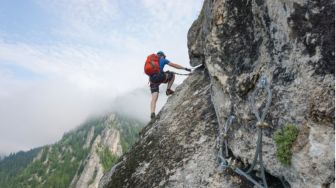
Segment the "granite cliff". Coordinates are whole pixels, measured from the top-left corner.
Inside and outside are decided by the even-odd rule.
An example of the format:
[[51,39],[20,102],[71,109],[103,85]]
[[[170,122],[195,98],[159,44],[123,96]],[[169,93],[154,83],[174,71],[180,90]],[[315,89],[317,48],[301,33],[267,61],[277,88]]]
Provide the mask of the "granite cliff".
[[[335,73],[334,2],[329,0],[295,0],[291,1],[255,0],[205,0],[201,13],[190,29],[188,35],[188,46],[191,66],[202,65],[177,88],[175,94],[169,98],[156,119],[148,124],[141,132],[139,140],[100,181],[100,187],[260,187],[334,187],[335,175],[335,139]],[[288,125],[294,126],[298,131],[293,144],[288,148],[291,154],[290,165],[281,164],[277,157],[278,146],[273,138],[275,133]]]

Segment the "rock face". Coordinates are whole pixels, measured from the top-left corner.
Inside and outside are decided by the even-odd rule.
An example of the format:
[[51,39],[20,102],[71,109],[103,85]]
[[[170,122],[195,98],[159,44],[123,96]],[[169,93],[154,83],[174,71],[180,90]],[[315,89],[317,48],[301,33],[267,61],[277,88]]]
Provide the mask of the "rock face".
[[106,174],[111,177],[104,178],[100,183],[100,187],[218,187],[222,185],[226,187],[238,187],[249,183],[235,176],[226,176],[217,169],[216,154],[216,138],[218,126],[214,110],[212,106],[210,92],[211,88],[208,73],[201,71],[190,77],[176,90],[176,94],[168,99],[168,101],[159,114],[157,119],[149,124],[142,130],[139,141],[132,148],[122,159],[118,165],[112,169],[113,173]]
[[91,150],[89,155],[85,162],[85,165],[82,173],[74,178],[71,187],[82,188],[94,188],[98,187],[99,181],[103,175],[104,171],[102,164],[99,157],[99,153],[102,149],[102,147],[106,147],[110,149],[111,153],[112,153],[118,156],[122,155],[122,149],[120,143],[120,134],[118,130],[109,127],[104,129],[102,136],[98,135],[91,146]]
[[[309,0],[279,1],[264,0],[248,1],[241,0],[233,1],[225,0],[211,1],[205,1],[202,12],[189,31],[188,40],[189,53],[192,65],[205,64],[210,74],[213,91],[213,104],[218,111],[218,118],[224,122],[230,115],[234,115],[237,121],[230,133],[231,135],[229,146],[235,156],[248,160],[253,158],[255,148],[252,144],[256,142],[255,124],[257,120],[252,112],[250,98],[258,80],[263,76],[267,78],[272,91],[272,101],[265,120],[272,127],[265,130],[264,149],[264,161],[267,171],[276,177],[284,177],[292,187],[318,187],[324,185],[328,185],[334,181],[334,135],[335,107],[334,97],[335,93],[334,82],[335,66],[334,55],[334,1],[313,1]],[[292,163],[292,167],[283,167],[275,158],[275,144],[271,136],[273,132],[287,124],[295,124],[301,131],[301,136],[294,147]],[[262,101],[268,98],[261,92],[257,97],[257,107],[261,111],[264,107]]]
[[[293,187],[330,187],[334,185],[335,139],[335,107],[334,30],[334,2],[326,0],[317,1],[309,0],[277,1],[269,0],[206,0],[198,18],[191,27],[188,34],[188,43],[191,66],[203,64],[204,68],[188,78],[184,82],[177,90],[174,96],[170,97],[155,121],[148,124],[141,134],[141,138],[135,145],[100,183],[100,187],[253,187],[253,184],[229,170],[219,171],[217,158],[218,150],[218,133],[230,116],[234,116],[235,120],[228,131],[228,146],[232,157],[243,162],[245,166],[251,165],[256,150],[257,134],[256,123],[266,123],[271,127],[263,129],[262,152],[269,187],[282,187],[286,185]],[[294,124],[300,131],[292,149],[291,166],[284,166],[276,159],[276,145],[272,137],[275,131],[287,124]],[[262,90],[257,90],[261,77],[268,82],[271,92],[269,99],[270,105],[262,122],[258,122],[253,110],[253,106],[262,114],[268,100],[267,93]],[[283,184],[273,183],[282,180]]]
[[99,152],[102,152],[103,148],[108,148],[113,155],[119,156],[123,153],[122,148],[120,141],[120,131],[108,125],[113,124],[120,123],[116,119],[115,115],[111,114],[104,123],[104,129],[100,135],[96,136],[93,142],[92,141],[94,134],[94,127],[92,127],[86,138],[86,144],[82,147],[86,148],[90,148],[90,152],[87,159],[83,163],[83,170],[80,174],[76,174],[71,183],[70,187],[79,188],[94,188],[98,187],[99,182],[104,173],[104,168],[103,168],[101,159],[99,156]]

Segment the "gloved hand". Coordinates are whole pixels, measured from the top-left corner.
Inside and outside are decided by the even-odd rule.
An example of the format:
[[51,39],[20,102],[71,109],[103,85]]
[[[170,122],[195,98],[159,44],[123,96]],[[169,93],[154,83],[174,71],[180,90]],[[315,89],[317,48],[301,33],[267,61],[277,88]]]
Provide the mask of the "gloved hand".
[[185,71],[191,72],[191,69],[187,68],[184,68]]

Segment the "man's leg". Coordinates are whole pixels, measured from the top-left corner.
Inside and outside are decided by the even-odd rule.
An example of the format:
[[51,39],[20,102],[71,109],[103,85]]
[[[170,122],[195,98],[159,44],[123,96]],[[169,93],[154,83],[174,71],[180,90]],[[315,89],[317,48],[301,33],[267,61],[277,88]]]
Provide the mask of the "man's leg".
[[175,78],[175,74],[172,74],[172,77],[170,81],[168,81],[167,88],[167,90],[171,90],[170,89],[174,82]]
[[159,93],[159,85],[160,85],[162,81],[159,79],[164,79],[164,75],[162,76],[159,75],[161,74],[156,74],[150,77],[150,83],[151,97],[151,101],[150,106],[151,116],[150,114],[151,119],[155,118],[155,114],[156,104],[158,99]]
[[151,103],[150,107],[151,111],[151,116],[154,112],[155,115],[156,104],[159,94],[159,92],[153,92],[151,98]]

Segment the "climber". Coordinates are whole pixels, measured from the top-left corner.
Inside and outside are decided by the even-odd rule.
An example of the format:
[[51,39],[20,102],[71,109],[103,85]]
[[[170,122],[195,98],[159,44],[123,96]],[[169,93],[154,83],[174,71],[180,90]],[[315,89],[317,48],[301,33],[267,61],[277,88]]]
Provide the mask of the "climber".
[[145,64],[145,72],[149,77],[150,86],[151,94],[151,101],[150,105],[151,115],[150,114],[151,119],[155,119],[155,112],[156,104],[159,94],[159,85],[162,83],[167,83],[167,87],[166,94],[168,96],[173,94],[175,92],[174,91],[170,89],[173,84],[175,78],[175,74],[173,72],[167,71],[165,72],[163,71],[166,64],[177,69],[183,69],[191,73],[191,69],[182,66],[172,62],[166,59],[166,55],[161,51],[160,51],[156,53],[158,54],[153,54],[148,56]]

